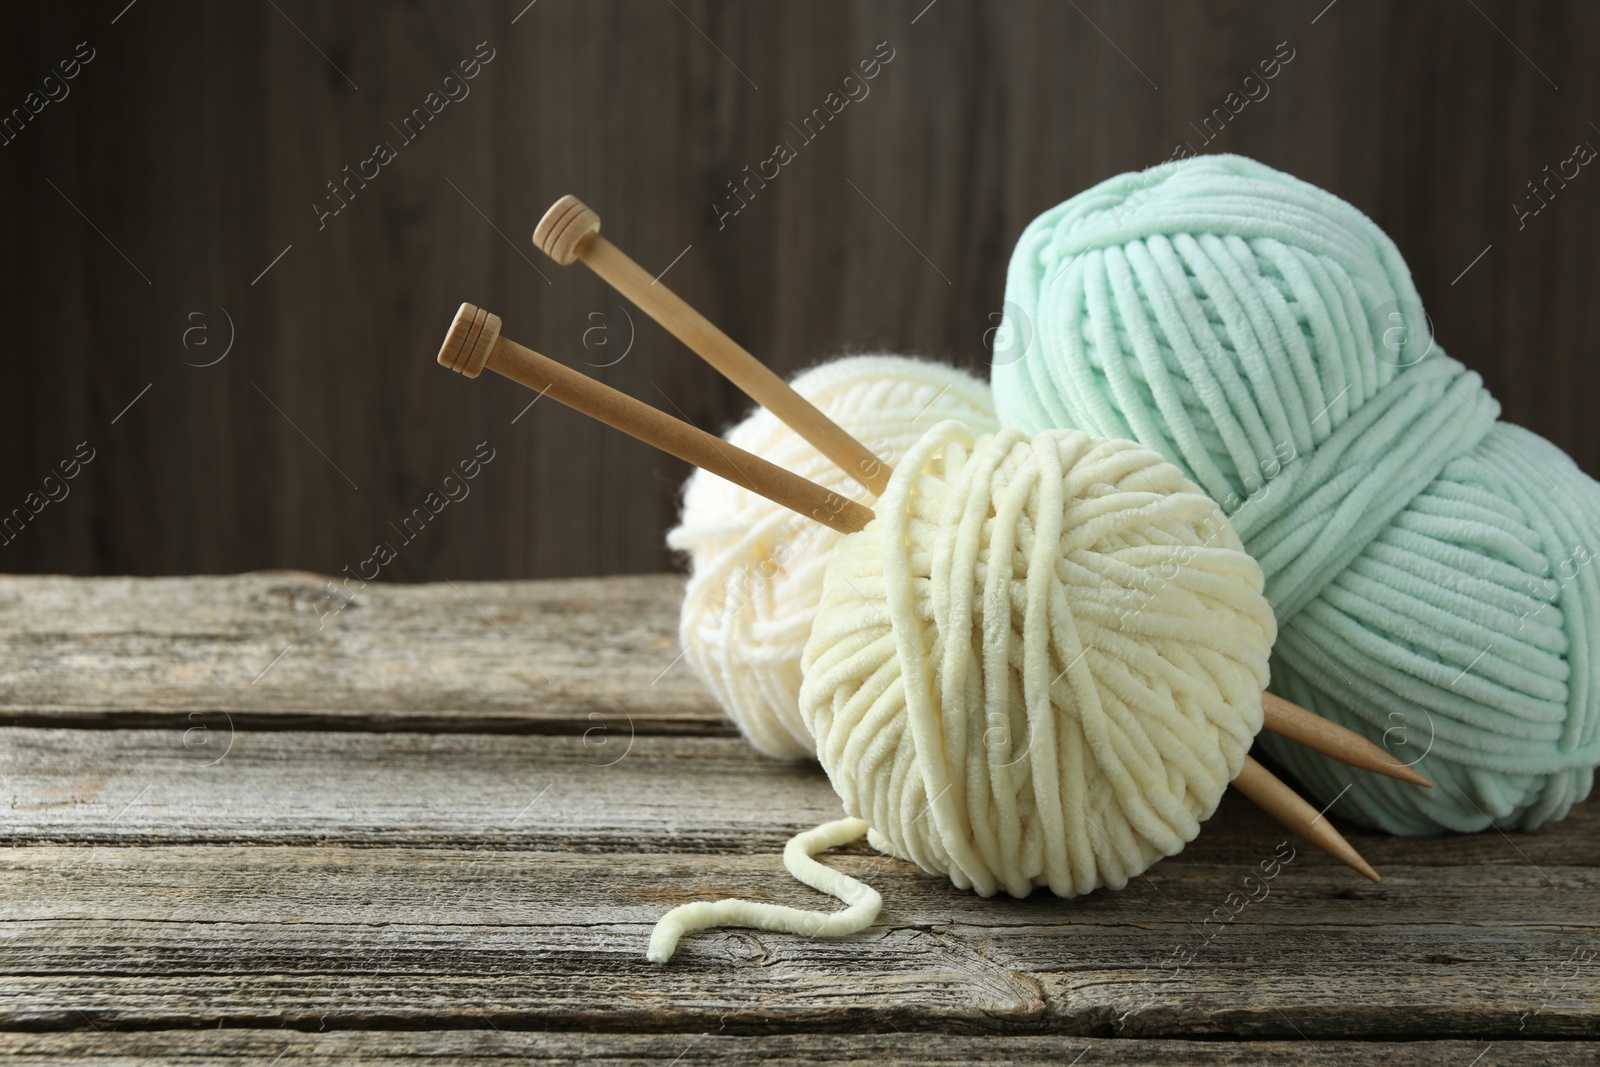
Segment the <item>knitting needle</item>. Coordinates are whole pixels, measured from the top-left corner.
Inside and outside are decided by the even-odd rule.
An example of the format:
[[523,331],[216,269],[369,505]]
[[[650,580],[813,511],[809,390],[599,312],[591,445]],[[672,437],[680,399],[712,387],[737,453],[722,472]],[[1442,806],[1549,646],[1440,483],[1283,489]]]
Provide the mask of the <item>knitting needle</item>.
[[1331,824],[1307,802],[1253,758],[1247,755],[1242,769],[1232,784],[1270,816],[1306,841],[1349,866],[1374,882],[1381,882],[1381,877]]
[[533,244],[564,267],[579,259],[753,399],[770,411],[874,496],[881,495],[888,482],[889,467],[767,367],[600,234],[600,216],[570,194],[557,201],[540,220],[533,233]]
[[1262,699],[1265,728],[1351,766],[1365,769],[1416,785],[1432,788],[1431,781],[1381,747],[1357,733],[1269,692],[1263,692]]
[[[845,533],[859,530],[874,517],[872,511],[822,487],[501,336],[501,318],[464,302],[457,312],[437,357],[439,364],[475,379],[486,368],[700,467]],[[1319,831],[1320,816],[1302,798],[1246,756],[1247,782],[1235,781],[1249,797],[1291,831],[1371,877],[1377,875],[1326,822]]]
[[[651,280],[644,270],[600,234],[600,217],[573,195],[558,199],[535,227],[533,243],[562,266],[579,259],[655,319],[798,434],[855,477],[875,495],[881,495],[892,469],[791,387],[658,281]],[[1366,738],[1270,694],[1262,695],[1266,728],[1348,764],[1423,786],[1432,786],[1427,779]]]
[[[555,202],[535,228],[533,243],[563,266],[579,258],[723,373],[757,403],[761,404],[850,474],[870,474],[870,478],[857,477],[874,495],[880,495],[891,472],[890,465],[873,457],[871,452],[797,393],[792,388],[664,286],[653,280],[635,263],[600,234],[600,217],[575,197],[568,195]],[[1266,728],[1340,761],[1418,785],[1432,786],[1426,778],[1365,738],[1271,694],[1262,695]]]
[[656,447],[804,515],[808,515],[843,533],[861,529],[872,517],[872,511],[829,490],[543,356],[500,335],[501,318],[464,302],[458,311],[437,357],[440,364],[475,379],[485,367]]

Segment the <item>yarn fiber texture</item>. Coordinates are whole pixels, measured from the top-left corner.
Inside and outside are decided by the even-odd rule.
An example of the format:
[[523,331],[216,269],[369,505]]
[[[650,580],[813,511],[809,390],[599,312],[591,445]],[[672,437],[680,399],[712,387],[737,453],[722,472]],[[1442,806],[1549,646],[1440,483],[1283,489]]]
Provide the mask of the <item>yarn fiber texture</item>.
[[1116,888],[1193,838],[1237,772],[1262,721],[1261,698],[1275,629],[1257,567],[1211,500],[1150,449],[1069,432],[979,434],[949,421],[924,434],[895,472],[867,527],[842,539],[827,572],[820,609],[804,654],[800,702],[823,765],[848,814],[865,820],[872,845],[982,894],[1026,895],[1039,885],[1067,897],[1105,886]]
[[1220,503],[1266,575],[1265,593],[1279,614],[1280,636],[1272,658],[1272,690],[1385,746],[1436,782],[1431,791],[1351,770],[1302,746],[1264,735],[1265,747],[1326,803],[1347,788],[1338,812],[1395,833],[1537,827],[1588,796],[1600,752],[1600,672],[1596,644],[1600,605],[1600,488],[1557,448],[1529,431],[1497,421],[1499,408],[1480,380],[1437,345],[1406,265],[1392,241],[1359,210],[1323,190],[1240,156],[1209,156],[1114,177],[1046,212],[1026,227],[1009,265],[1005,321],[1017,355],[992,371],[1001,421],[1033,431],[1062,426],[1138,441],[1162,453]]
[[[690,666],[753,745],[768,756],[793,759],[814,757],[816,748],[799,712],[800,660],[821,596],[824,571],[842,535],[717,476],[696,470],[686,482],[680,524],[667,534],[669,546],[688,555],[690,574],[680,617],[680,642]],[[886,462],[894,465],[930,427],[951,418],[985,432],[997,429],[988,384],[953,367],[901,356],[868,355],[842,358],[802,373],[791,382],[795,389]],[[757,409],[725,435],[728,441],[854,500],[870,502],[861,487],[763,407]]]
[[1026,895],[1039,885],[1065,897],[1118,887],[1193,838],[1239,770],[1262,721],[1261,699],[1275,627],[1257,566],[1215,504],[1151,449],[1070,431],[982,434],[952,419],[927,430],[899,461],[870,523],[835,544],[804,655],[799,708],[847,817],[796,837],[785,851],[786,867],[801,881],[842,898],[848,908],[829,913],[735,900],[686,904],[665,915],[651,939],[649,959],[665,961],[685,932],[717,925],[741,925],[816,936],[856,933],[874,921],[882,900],[868,887],[812,860],[812,852],[867,836],[873,846],[984,895]]

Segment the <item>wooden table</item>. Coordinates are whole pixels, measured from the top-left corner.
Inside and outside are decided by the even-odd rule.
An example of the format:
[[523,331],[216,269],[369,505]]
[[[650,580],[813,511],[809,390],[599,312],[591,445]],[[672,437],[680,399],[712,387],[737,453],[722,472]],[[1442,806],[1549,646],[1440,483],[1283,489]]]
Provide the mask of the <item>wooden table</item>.
[[1386,876],[1377,886],[1304,846],[1270,884],[1270,893],[1226,922],[1243,882],[1285,837],[1280,829],[1231,795],[1194,845],[1121,891],[1076,899],[983,900],[858,844],[828,860],[883,892],[884,915],[863,935],[831,942],[731,929],[693,936],[665,968],[643,960],[649,927],[671,905],[730,893],[809,907],[828,903],[784,873],[778,856],[787,837],[841,811],[821,771],[763,759],[732,733],[679,657],[674,635],[679,579],[670,576],[553,582],[369,586],[348,603],[315,574],[261,573],[215,579],[0,579],[5,849],[0,850],[0,1052],[95,1062],[186,1056],[185,1062],[295,1063],[396,1055],[482,1061],[530,1056],[671,1064],[869,1057],[882,1064],[1015,1063],[1579,1064],[1600,1062],[1600,804],[1536,833],[1414,840],[1345,831]]

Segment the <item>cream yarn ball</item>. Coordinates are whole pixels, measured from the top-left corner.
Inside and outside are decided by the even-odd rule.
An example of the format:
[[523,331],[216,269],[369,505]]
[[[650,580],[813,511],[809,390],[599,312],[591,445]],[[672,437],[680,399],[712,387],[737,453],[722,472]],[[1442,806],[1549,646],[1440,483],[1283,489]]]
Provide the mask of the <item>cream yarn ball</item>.
[[873,846],[984,895],[1026,896],[1038,885],[1067,897],[1126,882],[1194,838],[1239,770],[1262,721],[1261,699],[1277,625],[1262,591],[1264,576],[1214,502],[1155,452],[1130,442],[1101,440],[1073,430],[983,433],[949,420],[929,429],[900,459],[870,523],[834,544],[802,662],[801,715],[847,816],[797,836],[785,850],[785,865],[797,878],[846,902],[845,910],[827,913],[738,900],[685,904],[663,916],[652,935],[647,958],[665,962],[686,932],[715,925],[739,925],[818,936],[851,934],[874,922],[882,900],[869,886],[812,860],[812,853],[867,835]]
[[[800,659],[820,600],[824,571],[842,535],[724,479],[696,470],[685,485],[680,524],[667,534],[669,546],[688,555],[690,573],[680,618],[680,642],[690,666],[753,745],[768,756],[793,759],[814,757],[815,747],[799,711]],[[893,355],[845,357],[810,369],[792,380],[794,388],[891,466],[930,428],[952,418],[986,432],[997,428],[987,383],[946,365]],[[871,503],[863,489],[762,407],[725,434],[728,441],[852,499]]]
[[952,421],[924,434],[896,471],[867,528],[842,540],[829,567],[816,623],[804,653],[801,701],[819,756],[848,813],[867,822],[875,846],[980,893],[1024,896],[1042,884],[1063,897],[1117,887],[1193,839],[1240,768],[1262,720],[1261,703],[1276,626],[1260,572],[1213,501],[1152,449],[1072,431],[1047,431],[1031,438],[1012,428],[986,437]]

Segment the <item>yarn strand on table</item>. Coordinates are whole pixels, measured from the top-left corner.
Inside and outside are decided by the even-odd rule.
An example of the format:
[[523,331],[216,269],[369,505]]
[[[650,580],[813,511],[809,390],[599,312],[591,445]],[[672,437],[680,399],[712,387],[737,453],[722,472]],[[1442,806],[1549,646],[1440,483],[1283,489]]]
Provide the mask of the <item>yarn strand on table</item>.
[[838,898],[848,906],[839,912],[823,912],[735,899],[691,903],[673,908],[656,923],[646,952],[649,962],[667,963],[684,934],[712,927],[748,927],[812,937],[838,937],[860,932],[877,920],[883,898],[870,887],[814,860],[815,853],[858,840],[869,832],[866,823],[858,818],[845,818],[823,824],[792,837],[784,849],[784,866],[796,879],[820,891]]

